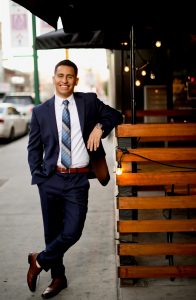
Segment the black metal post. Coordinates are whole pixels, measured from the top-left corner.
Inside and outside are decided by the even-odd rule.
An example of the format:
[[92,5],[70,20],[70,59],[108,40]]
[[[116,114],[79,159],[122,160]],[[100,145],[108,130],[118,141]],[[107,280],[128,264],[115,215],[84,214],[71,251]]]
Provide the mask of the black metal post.
[[134,26],[132,26],[130,33],[130,64],[131,68],[130,77],[130,81],[131,87],[130,85],[131,103],[131,123],[134,124],[136,123],[136,116],[135,105],[136,107],[135,98],[135,50],[134,33]]
[[[131,87],[130,85],[131,103],[131,123],[134,124],[136,123],[136,111],[135,92],[135,51],[134,32],[134,27],[132,26],[130,33],[130,64],[131,68],[130,77],[130,81]],[[132,148],[136,148],[137,146],[137,139],[138,138],[135,137],[131,138],[131,146]],[[139,219],[138,218],[138,210],[136,209],[135,208],[132,212],[132,218],[135,220]],[[137,164],[136,162],[132,162],[132,173],[137,173]],[[137,186],[132,186],[132,196],[135,197],[137,196]]]

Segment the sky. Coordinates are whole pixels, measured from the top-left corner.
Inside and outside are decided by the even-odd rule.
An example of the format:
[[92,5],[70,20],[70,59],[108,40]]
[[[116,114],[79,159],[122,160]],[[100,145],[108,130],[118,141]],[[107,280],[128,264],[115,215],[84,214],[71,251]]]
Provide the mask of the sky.
[[[22,14],[24,10],[27,15],[27,25],[28,30],[22,32],[23,36],[22,43],[26,45],[19,46],[17,43],[18,31],[13,29],[12,15],[15,14],[15,7],[10,9],[10,2],[12,6],[14,1],[6,0],[1,0],[0,5],[0,21],[2,24],[2,50],[1,54],[3,67],[11,69],[16,69],[23,72],[33,72],[34,65],[33,67],[32,34],[32,30],[31,21],[32,23],[31,13],[23,8],[19,12]],[[106,54],[106,49],[68,49],[68,58],[77,64],[79,71],[79,77],[83,76],[85,71],[87,70],[91,71],[104,81],[108,79],[108,74]],[[41,77],[50,80],[53,74],[54,66],[59,61],[66,58],[66,54],[65,49],[59,49],[55,50],[37,50],[38,58],[38,68]],[[37,36],[41,34],[40,19],[36,17]],[[59,21],[58,28],[62,27]],[[49,31],[54,30],[50,26]]]

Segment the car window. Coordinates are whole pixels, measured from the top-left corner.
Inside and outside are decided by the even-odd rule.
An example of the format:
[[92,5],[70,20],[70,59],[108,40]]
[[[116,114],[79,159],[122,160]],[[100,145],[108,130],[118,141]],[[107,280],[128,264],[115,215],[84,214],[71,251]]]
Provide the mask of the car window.
[[17,105],[29,105],[34,104],[33,99],[32,97],[28,96],[6,96],[3,101],[3,102],[16,104]]
[[8,109],[8,115],[16,115],[21,114],[13,107],[8,107],[7,111]]

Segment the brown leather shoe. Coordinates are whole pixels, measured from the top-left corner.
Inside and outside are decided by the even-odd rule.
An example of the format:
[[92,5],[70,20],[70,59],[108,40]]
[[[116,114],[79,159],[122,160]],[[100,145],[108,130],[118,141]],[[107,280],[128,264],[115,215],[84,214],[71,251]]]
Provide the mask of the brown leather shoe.
[[45,290],[42,294],[42,296],[44,299],[48,299],[53,297],[58,294],[61,290],[67,288],[67,280],[65,276],[64,277],[56,278],[53,279],[51,283]]
[[30,253],[28,256],[28,262],[30,265],[27,275],[27,281],[29,289],[33,292],[36,290],[36,285],[37,277],[42,270],[42,268],[38,268],[36,264],[36,260],[38,253]]

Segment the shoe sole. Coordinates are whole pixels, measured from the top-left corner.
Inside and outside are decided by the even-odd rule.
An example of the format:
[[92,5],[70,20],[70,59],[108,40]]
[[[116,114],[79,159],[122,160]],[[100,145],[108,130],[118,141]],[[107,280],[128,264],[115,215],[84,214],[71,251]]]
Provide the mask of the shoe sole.
[[61,288],[57,293],[49,293],[43,294],[41,295],[43,299],[49,299],[56,296],[57,295],[64,289],[65,289],[69,286],[67,284]]

